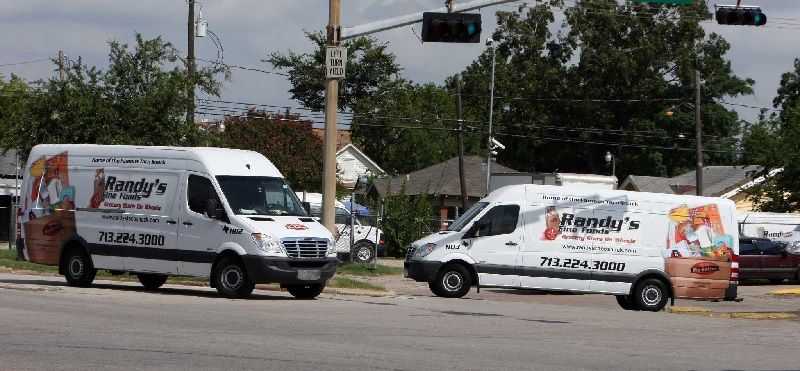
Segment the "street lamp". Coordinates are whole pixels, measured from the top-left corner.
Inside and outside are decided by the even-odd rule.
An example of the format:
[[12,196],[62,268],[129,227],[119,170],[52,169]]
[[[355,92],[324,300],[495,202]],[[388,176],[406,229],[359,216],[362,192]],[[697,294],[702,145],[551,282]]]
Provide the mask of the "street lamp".
[[496,56],[493,38],[488,38],[486,42],[487,47],[491,48],[492,54],[492,66],[490,90],[489,120],[489,124],[487,146],[487,165],[486,193],[488,194],[490,191],[491,165],[493,141],[492,133],[493,115],[494,94],[495,78],[495,72]]
[[615,177],[615,158],[611,152],[607,151],[605,155],[605,160],[606,164],[610,166],[612,170],[611,175]]

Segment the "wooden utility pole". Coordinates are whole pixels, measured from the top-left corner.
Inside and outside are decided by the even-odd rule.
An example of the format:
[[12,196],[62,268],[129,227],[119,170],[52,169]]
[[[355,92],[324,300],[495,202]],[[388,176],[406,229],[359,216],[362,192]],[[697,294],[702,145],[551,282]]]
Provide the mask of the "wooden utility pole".
[[458,132],[459,167],[459,176],[462,210],[466,212],[467,206],[467,194],[464,167],[464,137],[463,139],[464,132],[463,121],[462,98],[462,92],[461,79],[458,77],[456,81],[457,85],[457,103],[458,125],[459,123]]
[[65,77],[65,70],[64,55],[63,50],[59,50],[58,53],[58,61],[59,81],[63,81]]
[[195,74],[195,0],[188,0],[189,12],[188,10],[187,32],[188,36],[187,45],[187,57],[186,61],[187,65],[187,76],[189,84],[187,91],[188,101],[189,103],[187,107],[187,120],[190,124],[194,125],[195,93],[194,78]]
[[[336,163],[337,129],[338,91],[338,79],[326,79],[325,125],[323,167],[323,193],[322,216],[322,224],[334,234],[336,230],[334,209],[336,193]],[[340,39],[341,0],[329,0],[329,23],[327,27],[327,46],[339,46]]]
[[696,135],[696,193],[699,197],[703,195],[703,153],[702,132],[701,109],[701,78],[699,69],[695,69],[695,113]]

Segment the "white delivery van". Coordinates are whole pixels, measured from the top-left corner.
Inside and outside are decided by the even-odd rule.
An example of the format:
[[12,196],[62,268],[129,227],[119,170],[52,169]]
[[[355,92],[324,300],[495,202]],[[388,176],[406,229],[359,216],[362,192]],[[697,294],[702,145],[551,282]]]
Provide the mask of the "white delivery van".
[[406,277],[427,283],[435,295],[446,297],[462,297],[475,285],[479,287],[525,288],[614,294],[622,308],[655,311],[662,309],[669,298],[723,299],[735,297],[738,274],[738,235],[734,202],[724,199],[609,190],[535,185],[513,185],[498,189],[477,203],[452,224],[449,230],[433,234],[413,243],[409,248],[405,264]]
[[71,286],[89,286],[93,280],[97,269],[135,273],[146,289],[159,288],[169,275],[209,277],[211,286],[227,297],[245,297],[251,293],[256,283],[279,283],[297,298],[312,298],[318,295],[335,272],[337,261],[331,233],[308,215],[271,161],[256,152],[217,148],[194,148],[81,145],[38,145],[32,149],[25,168],[18,224],[21,228],[17,244],[28,261],[58,266]]
[[737,214],[737,220],[739,224],[739,232],[741,236],[760,238],[766,238],[774,241],[785,242],[790,248],[797,249],[800,245],[800,214],[784,213],[754,212],[747,212]]
[[[354,262],[359,263],[369,263],[377,256],[381,256],[384,252],[384,244],[382,239],[383,233],[380,229],[373,225],[364,223],[357,217],[352,221],[353,225],[353,234],[352,245],[350,236],[351,226],[351,213],[343,203],[337,200],[335,203],[335,225],[337,229],[336,238],[336,247],[337,257],[342,261],[350,261],[351,255]],[[322,200],[322,194],[296,191],[298,198],[309,204],[311,215],[317,218],[321,218]]]

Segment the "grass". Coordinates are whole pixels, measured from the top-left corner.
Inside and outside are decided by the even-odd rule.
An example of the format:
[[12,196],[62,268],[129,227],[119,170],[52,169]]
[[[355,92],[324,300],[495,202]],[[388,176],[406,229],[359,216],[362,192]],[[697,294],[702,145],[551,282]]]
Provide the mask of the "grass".
[[341,277],[337,276],[330,280],[327,286],[333,288],[356,289],[378,291],[386,291],[386,289],[382,286],[371,284],[370,283],[354,279],[347,277]]
[[361,276],[376,276],[397,275],[401,275],[404,269],[397,267],[393,267],[382,265],[376,265],[375,269],[373,269],[371,264],[357,264],[349,264],[339,265],[337,268],[337,273],[342,274]]
[[42,273],[49,273],[58,274],[58,268],[54,266],[41,265],[25,261],[16,261],[16,251],[14,250],[0,249],[0,267],[5,267],[14,270],[21,270]]

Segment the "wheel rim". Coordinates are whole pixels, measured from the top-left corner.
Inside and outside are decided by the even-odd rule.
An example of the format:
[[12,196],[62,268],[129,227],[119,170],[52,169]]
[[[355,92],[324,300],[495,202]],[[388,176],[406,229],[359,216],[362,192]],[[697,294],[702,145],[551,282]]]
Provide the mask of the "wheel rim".
[[444,288],[448,291],[452,292],[459,291],[463,286],[463,278],[461,274],[457,272],[453,271],[449,271],[443,275],[442,281]]
[[221,283],[225,289],[234,291],[239,289],[243,284],[243,273],[241,269],[237,266],[226,266],[221,273]]
[[646,286],[642,291],[641,296],[643,303],[648,306],[655,306],[661,301],[662,295],[661,291],[658,287],[654,286]]
[[68,266],[68,270],[70,275],[74,278],[79,278],[84,274],[85,266],[83,259],[79,256],[74,256],[70,258]]
[[362,261],[366,261],[370,260],[371,256],[371,252],[369,248],[367,247],[363,247],[358,250],[357,254],[357,258]]

